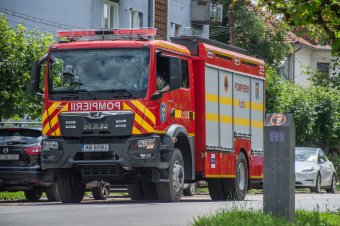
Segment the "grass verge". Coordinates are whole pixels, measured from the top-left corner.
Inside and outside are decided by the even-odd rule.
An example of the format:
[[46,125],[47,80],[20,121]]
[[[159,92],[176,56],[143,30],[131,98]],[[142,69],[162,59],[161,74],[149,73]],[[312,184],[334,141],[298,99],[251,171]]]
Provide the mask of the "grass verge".
[[0,201],[14,201],[25,200],[24,192],[0,192]]
[[214,214],[199,217],[194,219],[193,226],[225,226],[229,225],[238,226],[307,226],[305,225],[312,226],[326,225],[329,226],[336,226],[340,225],[340,212],[325,212],[313,211],[297,210],[295,217],[295,222],[290,222],[284,219],[271,216],[271,215],[262,213],[262,211],[250,210],[241,210],[234,208],[230,210],[221,210]]

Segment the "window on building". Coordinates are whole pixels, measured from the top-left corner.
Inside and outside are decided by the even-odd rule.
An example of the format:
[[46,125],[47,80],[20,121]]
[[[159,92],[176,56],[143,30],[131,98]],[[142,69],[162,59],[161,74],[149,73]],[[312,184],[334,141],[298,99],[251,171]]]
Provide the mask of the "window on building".
[[327,78],[329,78],[329,69],[330,71],[329,66],[330,66],[329,63],[325,63],[317,62],[317,69],[321,74]]
[[130,20],[131,22],[130,27],[133,28],[142,28],[143,26],[143,13],[138,11],[131,11],[131,16]]
[[175,24],[177,23],[172,23],[173,33],[173,37],[179,37],[180,35],[181,25]]
[[103,8],[103,28],[109,29],[112,28],[118,28],[118,4],[110,1],[104,1]]

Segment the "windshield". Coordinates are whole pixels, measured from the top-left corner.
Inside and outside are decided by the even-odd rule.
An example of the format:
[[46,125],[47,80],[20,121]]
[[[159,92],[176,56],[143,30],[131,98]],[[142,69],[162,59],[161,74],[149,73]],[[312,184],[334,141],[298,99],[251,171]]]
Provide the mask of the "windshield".
[[49,86],[50,99],[68,99],[68,96],[79,99],[104,99],[127,98],[144,98],[146,94],[148,82],[150,54],[148,49],[136,49],[129,48],[125,49],[102,49],[80,50],[55,51],[50,53]]
[[20,144],[31,144],[40,143],[42,136],[42,135],[41,131],[36,130],[24,129],[1,129],[0,132],[0,145]]
[[295,161],[299,161],[314,162],[316,159],[316,150],[314,149],[296,149],[295,152]]

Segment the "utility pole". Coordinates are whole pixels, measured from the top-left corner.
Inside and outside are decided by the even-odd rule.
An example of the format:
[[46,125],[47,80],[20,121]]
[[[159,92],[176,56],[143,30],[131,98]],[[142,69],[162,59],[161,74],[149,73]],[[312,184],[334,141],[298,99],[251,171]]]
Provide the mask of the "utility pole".
[[230,45],[236,45],[235,36],[235,32],[234,25],[235,25],[233,12],[234,10],[234,3],[232,3],[229,8],[228,13],[228,23],[229,27],[230,31],[229,29],[230,38],[229,36],[230,40]]

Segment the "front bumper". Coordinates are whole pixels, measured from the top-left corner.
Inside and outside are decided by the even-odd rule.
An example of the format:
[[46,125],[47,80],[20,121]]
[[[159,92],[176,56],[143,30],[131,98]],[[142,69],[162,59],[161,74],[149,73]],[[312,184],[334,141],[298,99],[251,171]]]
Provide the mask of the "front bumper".
[[40,167],[9,167],[3,168],[5,167],[0,167],[0,190],[12,190],[13,187],[14,191],[16,187],[29,188],[36,186],[45,186],[45,182],[44,181],[46,177],[46,173],[42,171]]
[[[90,139],[83,141],[78,139],[47,138],[46,140],[52,140],[58,142],[58,150],[43,150],[41,156],[42,168],[45,169],[72,168],[77,168],[105,166],[117,166],[123,169],[142,168],[150,168],[165,169],[169,167],[169,161],[162,161],[162,152],[164,153],[168,152],[169,145],[160,145],[160,137],[156,135],[150,135],[148,136],[131,137],[124,139],[103,138],[97,137],[92,140]],[[134,157],[135,151],[131,150],[131,143],[137,140],[145,139],[149,139],[154,137],[158,142],[157,146],[152,150],[148,150],[149,157],[143,158],[138,158]],[[109,151],[82,151],[82,144],[89,144],[89,141],[94,142],[90,144],[109,144]]]
[[296,180],[295,186],[298,187],[315,187],[316,185],[316,176],[317,176],[316,172],[305,173],[301,172],[296,172],[295,175],[295,182]]

